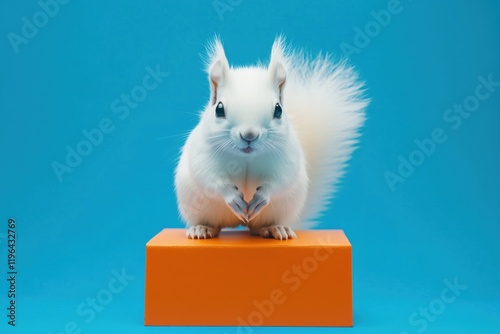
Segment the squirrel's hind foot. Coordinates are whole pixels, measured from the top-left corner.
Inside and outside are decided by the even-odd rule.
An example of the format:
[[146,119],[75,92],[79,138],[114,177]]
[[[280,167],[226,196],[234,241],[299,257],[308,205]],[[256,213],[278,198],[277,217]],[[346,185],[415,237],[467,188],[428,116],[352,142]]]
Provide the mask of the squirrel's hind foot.
[[270,226],[262,227],[251,231],[251,233],[255,235],[259,235],[265,238],[273,238],[279,240],[284,240],[293,239],[297,237],[294,231],[290,227],[284,226],[272,225]]
[[220,231],[220,228],[210,227],[212,226],[201,225],[197,225],[195,226],[191,226],[187,229],[186,234],[187,237],[191,239],[208,239],[217,237]]

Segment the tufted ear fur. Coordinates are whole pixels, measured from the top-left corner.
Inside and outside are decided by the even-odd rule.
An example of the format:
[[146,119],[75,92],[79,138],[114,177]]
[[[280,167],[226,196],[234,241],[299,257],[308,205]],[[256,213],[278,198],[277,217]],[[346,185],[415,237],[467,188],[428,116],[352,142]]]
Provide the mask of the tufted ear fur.
[[271,54],[271,59],[268,67],[268,71],[272,81],[276,88],[281,100],[282,91],[286,81],[286,68],[285,70],[286,59],[284,55],[283,42],[282,37],[278,37],[273,44]]
[[219,88],[227,82],[229,71],[229,65],[227,60],[225,54],[223,47],[219,39],[215,38],[213,42],[209,46],[209,57],[207,71],[209,75],[210,91],[210,98],[211,104],[215,104],[218,99]]

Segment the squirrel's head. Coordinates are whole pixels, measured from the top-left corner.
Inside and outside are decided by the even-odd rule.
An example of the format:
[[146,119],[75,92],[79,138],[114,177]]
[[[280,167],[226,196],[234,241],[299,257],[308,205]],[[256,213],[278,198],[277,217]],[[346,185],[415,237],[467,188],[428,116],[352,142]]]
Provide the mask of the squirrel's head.
[[282,104],[282,95],[286,80],[286,60],[283,54],[282,42],[279,38],[273,45],[269,67],[256,66],[252,67],[230,68],[221,43],[216,39],[211,48],[211,55],[208,64],[208,72],[210,87],[210,99],[202,118],[207,141],[219,152],[230,152],[236,154],[248,156],[266,152],[278,152],[282,150],[289,131],[289,124],[286,106]]

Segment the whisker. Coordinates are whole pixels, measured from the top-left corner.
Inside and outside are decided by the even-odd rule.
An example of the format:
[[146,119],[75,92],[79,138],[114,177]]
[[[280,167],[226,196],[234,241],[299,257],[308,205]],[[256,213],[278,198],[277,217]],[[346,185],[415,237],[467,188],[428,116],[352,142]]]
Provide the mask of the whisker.
[[190,134],[190,130],[189,132],[178,134],[176,134],[168,136],[158,138],[153,141],[155,141],[167,139],[174,138],[183,137],[188,138],[186,137]]
[[185,114],[192,115],[199,117],[201,114],[201,112],[196,113],[194,112],[185,111],[179,110],[175,110],[177,111],[171,111],[169,112],[176,113],[181,113]]
[[274,141],[272,142],[266,141],[262,143],[264,147],[265,147],[270,151],[275,154],[281,156],[285,156],[286,148],[286,144],[279,141]]
[[226,140],[217,146],[213,153],[214,158],[218,158],[225,150],[231,143],[231,140]]

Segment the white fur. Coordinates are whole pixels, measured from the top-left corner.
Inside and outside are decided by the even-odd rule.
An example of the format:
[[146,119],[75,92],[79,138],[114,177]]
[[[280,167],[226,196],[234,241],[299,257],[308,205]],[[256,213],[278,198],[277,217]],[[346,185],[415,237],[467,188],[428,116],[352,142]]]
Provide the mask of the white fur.
[[[192,228],[187,231],[188,238],[204,238],[216,236],[222,227],[233,227],[242,223],[248,226],[253,233],[280,239],[295,237],[292,228],[310,227],[327,204],[354,148],[359,129],[363,122],[367,101],[362,99],[362,87],[352,69],[340,64],[334,65],[326,55],[310,60],[300,53],[287,52],[280,37],[273,44],[269,66],[230,68],[221,43],[217,40],[211,45],[207,69],[211,91],[210,98],[198,124],[189,136],[183,148],[175,176],[175,184],[181,218]],[[226,118],[215,118],[215,109],[220,101],[224,106]],[[273,119],[276,102],[280,103],[283,111],[281,119]],[[251,133],[259,138],[249,143],[241,137]],[[247,146],[254,149],[250,154],[240,150]]]

